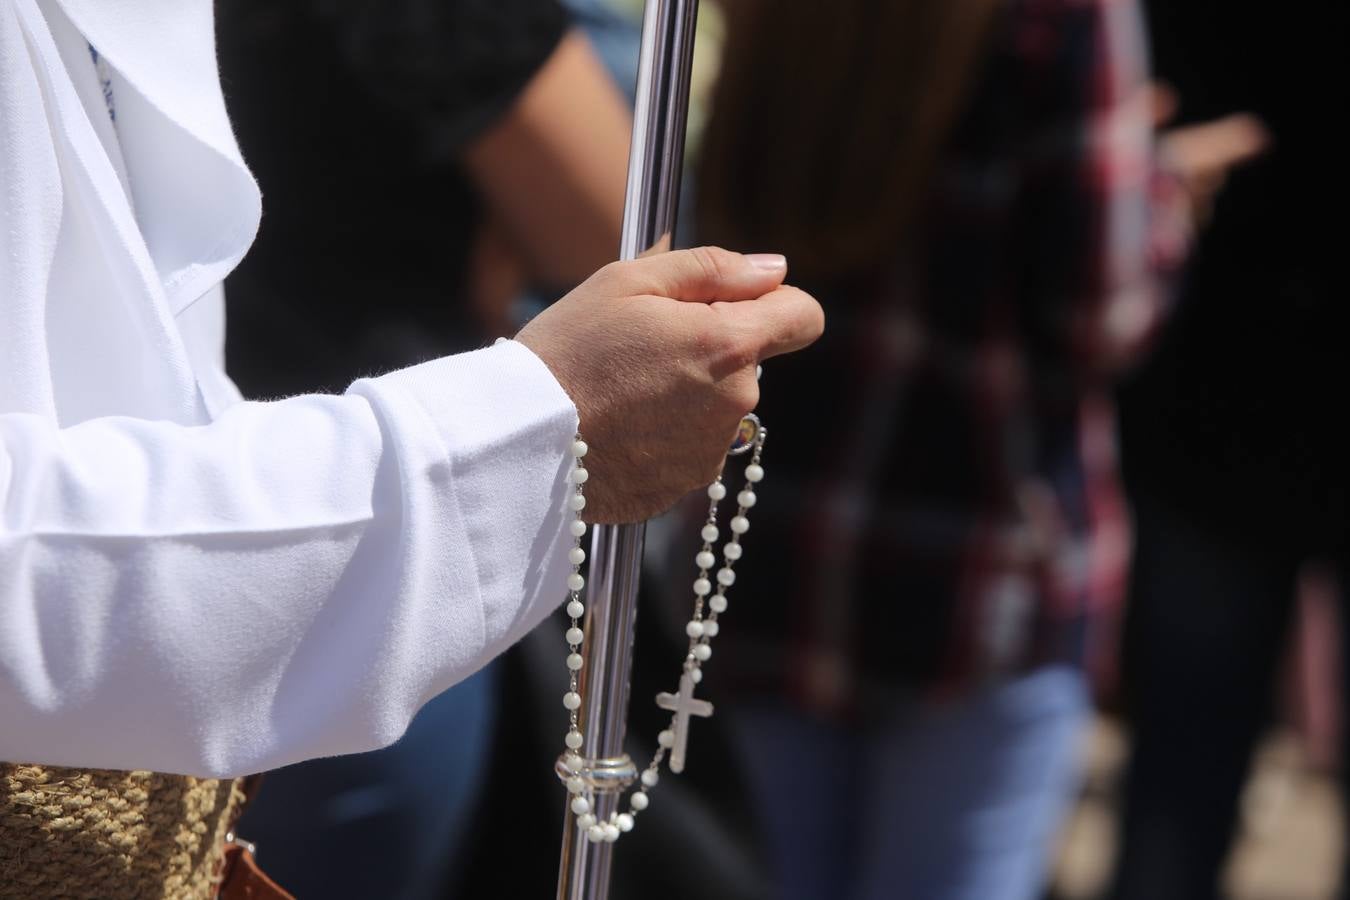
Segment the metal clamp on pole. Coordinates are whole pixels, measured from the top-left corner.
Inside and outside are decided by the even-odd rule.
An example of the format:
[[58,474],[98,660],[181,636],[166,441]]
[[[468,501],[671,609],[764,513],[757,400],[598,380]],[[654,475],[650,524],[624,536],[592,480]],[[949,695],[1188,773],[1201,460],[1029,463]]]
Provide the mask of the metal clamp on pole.
[[[671,248],[679,200],[698,0],[647,0],[644,14],[620,257],[626,260]],[[636,778],[636,767],[624,751],[633,640],[645,524],[595,527],[590,557],[585,656],[579,689],[584,699],[581,728],[590,757],[585,760],[585,776],[595,789],[595,817],[605,822],[616,809],[620,792]],[[562,847],[557,900],[608,900],[614,844],[584,840],[569,807],[565,803]]]

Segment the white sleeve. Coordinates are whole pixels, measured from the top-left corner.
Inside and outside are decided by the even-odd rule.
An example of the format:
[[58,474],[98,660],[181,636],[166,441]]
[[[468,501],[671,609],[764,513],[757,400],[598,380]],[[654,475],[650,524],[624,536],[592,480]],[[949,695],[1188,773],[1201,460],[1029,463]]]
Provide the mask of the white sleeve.
[[309,758],[375,749],[399,738],[418,707],[516,641],[562,600],[567,546],[564,510],[576,409],[543,363],[519,343],[503,344],[355,383],[344,396],[303,396],[277,402],[237,404],[208,426],[191,427],[127,418],[97,419],[63,430],[34,415],[0,415],[0,760],[218,776],[249,774]]

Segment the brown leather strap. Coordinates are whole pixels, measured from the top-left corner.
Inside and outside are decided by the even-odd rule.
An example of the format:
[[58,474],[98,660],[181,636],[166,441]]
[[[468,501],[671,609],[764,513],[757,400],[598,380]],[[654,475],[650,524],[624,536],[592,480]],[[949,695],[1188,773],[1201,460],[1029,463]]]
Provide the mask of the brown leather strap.
[[221,884],[217,900],[294,900],[293,896],[278,885],[261,871],[250,848],[243,843],[231,842],[226,845]]
[[244,800],[245,804],[252,802],[261,786],[266,773],[261,773],[243,777],[240,781],[240,789],[244,796]]

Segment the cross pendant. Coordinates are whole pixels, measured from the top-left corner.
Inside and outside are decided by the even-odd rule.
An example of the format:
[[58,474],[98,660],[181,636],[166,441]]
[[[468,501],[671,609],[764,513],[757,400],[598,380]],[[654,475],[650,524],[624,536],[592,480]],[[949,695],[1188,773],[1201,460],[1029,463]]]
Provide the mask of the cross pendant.
[[672,772],[679,773],[684,769],[686,756],[690,715],[709,718],[713,713],[713,705],[707,701],[694,698],[694,682],[687,669],[680,678],[679,693],[675,695],[663,692],[657,695],[656,702],[661,709],[674,712],[674,740],[670,753],[669,767]]

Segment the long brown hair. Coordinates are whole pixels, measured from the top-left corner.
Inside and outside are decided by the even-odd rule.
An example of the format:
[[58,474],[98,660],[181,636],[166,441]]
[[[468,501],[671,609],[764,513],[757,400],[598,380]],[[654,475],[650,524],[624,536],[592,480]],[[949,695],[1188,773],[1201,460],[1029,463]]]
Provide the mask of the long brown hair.
[[1000,0],[725,0],[728,28],[722,70],[701,152],[697,210],[702,240],[739,247],[752,240],[758,249],[785,252],[798,276],[830,278],[893,256],[916,208],[922,189],[963,101]]

